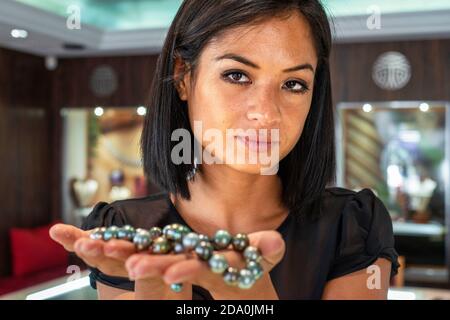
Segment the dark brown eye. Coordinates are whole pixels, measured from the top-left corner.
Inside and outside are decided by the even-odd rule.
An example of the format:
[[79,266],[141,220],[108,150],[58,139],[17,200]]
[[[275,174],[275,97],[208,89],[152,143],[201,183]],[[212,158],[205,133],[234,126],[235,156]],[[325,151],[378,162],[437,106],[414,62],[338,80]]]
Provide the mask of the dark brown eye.
[[244,73],[236,71],[232,71],[234,72],[229,72],[224,74],[223,76],[225,80],[230,82],[232,83],[241,84],[245,84],[249,82],[249,79]]
[[285,85],[287,88],[289,90],[296,93],[303,93],[307,91],[308,89],[305,84],[295,80],[289,80],[291,81],[287,81]]

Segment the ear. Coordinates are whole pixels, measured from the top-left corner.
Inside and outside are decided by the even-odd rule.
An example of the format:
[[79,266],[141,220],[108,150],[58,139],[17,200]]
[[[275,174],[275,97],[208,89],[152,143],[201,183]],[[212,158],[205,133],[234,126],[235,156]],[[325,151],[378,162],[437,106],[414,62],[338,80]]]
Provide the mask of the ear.
[[188,89],[190,73],[187,68],[186,64],[180,57],[176,57],[175,61],[174,72],[175,86],[179,94],[180,99],[184,101],[187,101],[188,97]]

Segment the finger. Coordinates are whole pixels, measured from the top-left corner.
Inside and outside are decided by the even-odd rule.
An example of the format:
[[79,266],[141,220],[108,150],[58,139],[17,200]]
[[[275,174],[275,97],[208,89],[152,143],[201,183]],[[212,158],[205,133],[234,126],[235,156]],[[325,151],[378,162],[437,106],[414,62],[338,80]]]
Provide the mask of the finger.
[[140,254],[135,254],[131,256],[126,260],[125,266],[128,272],[129,278],[134,280],[147,278],[158,277],[162,275],[169,266],[180,261],[188,259],[188,256],[184,254],[166,255],[162,255],[148,254],[142,253]]
[[49,233],[50,237],[54,240],[62,245],[68,251],[74,252],[73,246],[75,241],[82,237],[88,237],[89,231],[84,231],[73,226],[64,224],[56,224],[50,228]]
[[170,266],[166,270],[163,276],[163,279],[167,284],[188,282],[202,286],[200,279],[207,283],[211,286],[211,278],[216,275],[210,271],[206,263],[200,260],[196,259],[189,259],[191,260],[181,261]]
[[104,242],[87,238],[81,238],[75,242],[74,247],[75,252],[85,263],[94,268],[96,268],[106,275],[115,276],[127,277],[128,275],[126,269],[125,271],[124,262],[111,258],[107,257],[103,254],[104,248]]
[[258,248],[261,252],[262,258],[260,263],[266,273],[269,271],[280,262],[284,255],[285,251],[285,243],[280,233],[276,231],[268,230],[270,231],[262,231],[253,233],[249,235],[250,244]]
[[128,241],[122,240],[112,239],[104,244],[103,251],[105,256],[119,260],[125,262],[130,256],[136,252],[136,249],[134,244]]

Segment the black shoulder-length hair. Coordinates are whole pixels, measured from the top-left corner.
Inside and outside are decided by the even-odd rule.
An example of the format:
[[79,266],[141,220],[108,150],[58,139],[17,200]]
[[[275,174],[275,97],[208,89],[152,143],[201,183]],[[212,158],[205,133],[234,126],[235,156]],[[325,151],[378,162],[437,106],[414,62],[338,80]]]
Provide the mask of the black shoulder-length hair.
[[180,195],[186,199],[191,199],[186,178],[194,164],[174,164],[171,160],[171,151],[176,142],[171,142],[171,134],[175,129],[182,128],[189,130],[193,138],[188,115],[188,108],[185,101],[180,100],[176,87],[178,79],[174,79],[175,59],[180,57],[187,67],[186,72],[190,71],[195,84],[195,73],[201,52],[210,41],[229,29],[241,26],[255,24],[271,17],[284,17],[296,10],[307,20],[311,29],[318,60],[311,107],[301,136],[295,147],[279,164],[278,174],[283,185],[282,200],[292,213],[296,213],[300,216],[316,216],[320,209],[320,199],[328,183],[333,182],[335,178],[335,159],[334,116],[331,93],[329,59],[332,41],[330,26],[324,9],[319,0],[186,0],[181,5],[170,27],[161,53],[159,57],[150,92],[149,110],[146,117],[141,139],[141,148],[144,171],[148,179],[155,183],[165,191]]

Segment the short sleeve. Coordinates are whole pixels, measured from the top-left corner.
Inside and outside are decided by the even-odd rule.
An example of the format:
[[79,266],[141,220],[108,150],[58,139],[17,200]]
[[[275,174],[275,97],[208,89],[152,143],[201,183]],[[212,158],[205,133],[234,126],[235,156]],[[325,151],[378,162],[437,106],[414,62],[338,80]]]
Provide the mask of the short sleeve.
[[[100,202],[95,205],[92,211],[83,222],[82,229],[87,230],[93,229],[97,227],[106,227],[114,225],[117,226],[122,226],[127,224],[124,213],[118,208],[114,206],[114,203],[110,204],[104,202]],[[95,268],[89,268],[91,272],[89,276],[90,278],[90,284],[92,288],[97,289],[96,283],[97,281],[108,286],[130,291],[134,291],[134,282],[127,279],[129,278],[115,277],[107,275]]]
[[397,274],[399,265],[398,260],[398,255],[394,247],[394,238],[391,218],[386,208],[380,199],[369,189],[364,189],[348,197],[339,220],[338,238],[335,258],[332,264],[330,272],[328,276],[329,280],[366,268],[371,265],[379,258],[385,258],[391,261],[392,265],[391,270],[391,277]]

